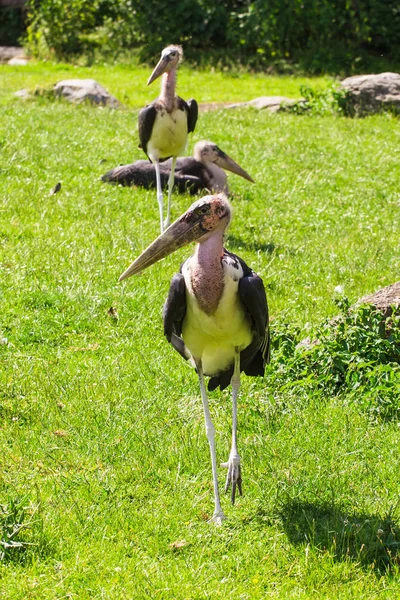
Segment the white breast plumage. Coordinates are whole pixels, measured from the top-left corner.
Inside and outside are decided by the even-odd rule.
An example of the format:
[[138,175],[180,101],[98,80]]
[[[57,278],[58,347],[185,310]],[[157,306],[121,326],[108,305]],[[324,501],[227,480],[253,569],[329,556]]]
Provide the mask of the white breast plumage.
[[183,325],[182,336],[187,347],[194,358],[202,360],[204,373],[208,375],[213,375],[226,369],[233,362],[236,348],[243,351],[251,342],[252,336],[247,317],[239,299],[238,292],[239,279],[244,275],[240,263],[228,255],[224,255],[222,263],[224,271],[224,290],[216,311],[211,315],[205,314],[200,308],[192,291],[190,277],[190,258],[183,266],[182,271],[187,289],[187,310]]
[[151,139],[149,140],[147,150],[150,157],[159,159],[174,156],[178,156],[184,153],[187,141],[188,130],[187,123],[187,113],[183,110],[175,109],[170,113],[164,110],[157,112],[152,131]]

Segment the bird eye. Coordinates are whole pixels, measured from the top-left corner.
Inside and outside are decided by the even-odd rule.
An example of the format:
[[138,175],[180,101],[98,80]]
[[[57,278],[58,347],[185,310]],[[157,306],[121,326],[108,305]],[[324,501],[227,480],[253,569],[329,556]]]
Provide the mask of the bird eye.
[[200,209],[200,213],[202,214],[206,214],[208,211],[208,206],[206,205],[202,206]]

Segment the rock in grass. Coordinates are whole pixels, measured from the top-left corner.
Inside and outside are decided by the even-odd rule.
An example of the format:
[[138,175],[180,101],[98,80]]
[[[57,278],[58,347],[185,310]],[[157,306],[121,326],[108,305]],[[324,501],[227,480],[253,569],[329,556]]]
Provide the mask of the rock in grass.
[[286,97],[280,96],[262,96],[247,102],[243,102],[230,105],[226,107],[228,108],[248,107],[248,106],[256,108],[258,110],[267,109],[271,112],[275,112],[279,111],[282,105],[293,105],[298,101]]
[[383,110],[390,109],[400,113],[400,74],[388,72],[377,74],[359,75],[346,78],[341,82],[342,88],[348,92],[348,100],[351,104],[356,114],[362,115],[379,112]]
[[[372,294],[363,297],[353,305],[348,308],[349,313],[351,312],[355,313],[361,305],[371,305],[382,314],[382,323],[384,323],[393,313],[398,314],[400,313],[400,281],[383,288]],[[308,350],[321,342],[317,339],[312,339],[308,337],[299,342],[296,347],[298,350]],[[343,315],[339,315],[332,318],[329,322],[329,326],[331,326],[332,330],[340,324],[343,319]]]
[[54,92],[56,96],[63,97],[69,101],[75,103],[80,103],[87,101],[94,104],[111,108],[117,108],[121,105],[118,100],[107,92],[98,82],[93,79],[69,79],[58,82],[54,87]]
[[[0,46],[0,63],[4,63],[13,64],[11,61],[15,59],[26,59],[23,48],[14,46]],[[1,1],[0,4],[1,7]],[[16,64],[18,63],[13,63]]]
[[11,59],[10,59],[7,64],[11,66],[25,66],[29,64],[29,60],[23,57],[15,57]]
[[27,89],[24,88],[24,89],[19,90],[14,93],[14,96],[23,100],[31,99],[32,97],[32,96],[31,92]]
[[394,308],[396,313],[400,310],[400,281],[379,290],[375,293],[361,298],[357,304],[370,304],[372,305],[383,314],[383,318],[385,319],[391,316]]

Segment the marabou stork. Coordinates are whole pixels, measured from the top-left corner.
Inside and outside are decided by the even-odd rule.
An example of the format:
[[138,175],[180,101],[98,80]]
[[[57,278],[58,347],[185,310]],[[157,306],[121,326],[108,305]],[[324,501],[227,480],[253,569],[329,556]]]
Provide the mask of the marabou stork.
[[220,465],[228,468],[225,491],[232,485],[231,502],[235,501],[236,489],[242,494],[240,459],[237,448],[237,401],[241,371],[252,376],[263,375],[265,365],[269,360],[270,344],[267,300],[262,280],[239,257],[223,248],[223,238],[224,232],[231,219],[231,207],[226,197],[221,194],[206,196],[197,201],[143,252],[120,277],[120,281],[140,272],[180,248],[194,241],[198,244],[193,255],[184,262],[179,273],[173,277],[163,313],[165,335],[174,348],[195,366],[198,374],[205,418],[206,432],[210,447],[214,488],[215,508],[212,521],[219,523],[225,518],[220,502],[218,486],[214,427],[211,419],[205,384],[204,375],[211,376],[207,389],[226,388],[231,382],[233,408],[232,443],[228,461]]
[[[181,194],[188,191],[193,194],[206,190],[212,193],[222,192],[229,194],[227,179],[224,169],[234,173],[254,183],[252,177],[213,142],[202,140],[195,144],[192,157],[177,158],[174,176],[174,185]],[[154,166],[145,160],[139,160],[129,165],[122,165],[109,171],[102,176],[102,181],[130,186],[134,185],[149,188],[156,187],[156,174]],[[171,173],[172,160],[170,159],[160,164],[160,173],[162,189],[166,185]]]
[[[138,118],[140,145],[150,160],[155,166],[157,190],[157,199],[159,206],[161,232],[170,224],[170,209],[171,197],[174,180],[174,174],[177,157],[183,154],[186,148],[188,133],[193,132],[197,121],[198,113],[197,102],[193,99],[186,102],[180,97],[175,95],[177,67],[183,55],[181,46],[170,45],[162,51],[160,60],[153,71],[147,83],[148,86],[157,78],[163,74],[160,96],[154,101],[141,110]],[[165,223],[163,221],[163,199],[159,163],[172,157],[171,171],[168,181],[168,205]]]

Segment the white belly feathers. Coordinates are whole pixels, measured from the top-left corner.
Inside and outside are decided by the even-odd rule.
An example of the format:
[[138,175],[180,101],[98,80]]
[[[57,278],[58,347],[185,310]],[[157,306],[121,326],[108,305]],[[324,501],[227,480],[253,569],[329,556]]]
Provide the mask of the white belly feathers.
[[187,121],[187,116],[185,111],[178,109],[174,109],[171,114],[164,110],[157,113],[152,130],[151,140],[149,140],[147,150],[150,157],[156,159],[182,155],[184,153],[187,141],[188,132]]
[[235,348],[242,350],[251,343],[252,337],[250,324],[238,296],[238,282],[243,273],[241,269],[234,268],[230,265],[223,262],[224,272],[224,290],[217,309],[212,315],[208,315],[201,310],[191,289],[189,262],[187,260],[182,270],[187,289],[187,310],[183,325],[182,336],[187,347],[194,358],[202,360],[204,374],[213,375],[228,368],[232,364],[235,354]]

